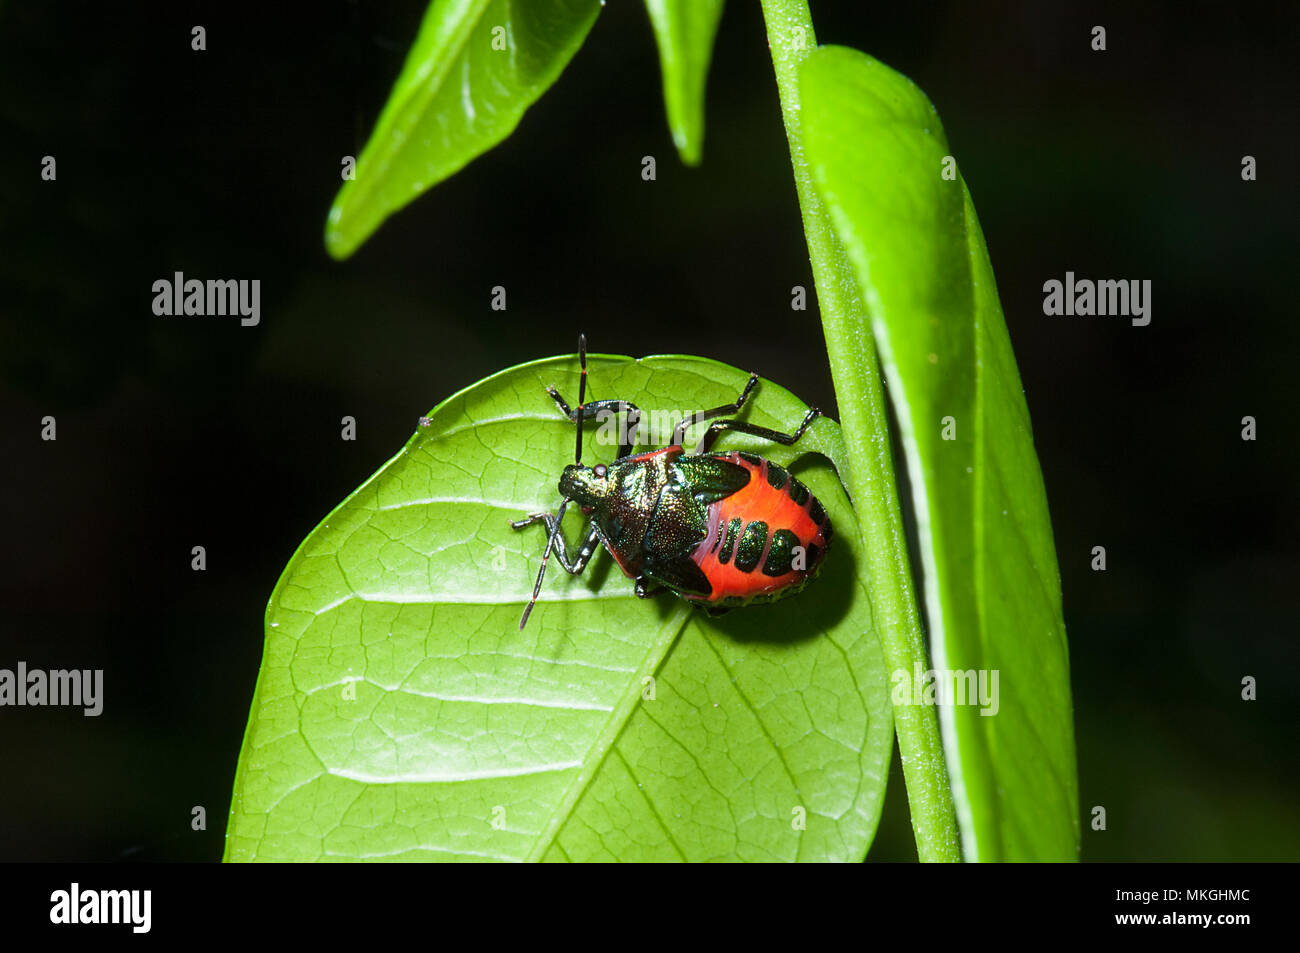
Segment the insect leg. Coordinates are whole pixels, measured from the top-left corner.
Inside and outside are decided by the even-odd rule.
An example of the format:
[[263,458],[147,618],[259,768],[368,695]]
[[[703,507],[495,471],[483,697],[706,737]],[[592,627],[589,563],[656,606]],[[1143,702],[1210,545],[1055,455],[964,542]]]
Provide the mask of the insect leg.
[[681,421],[673,431],[672,445],[681,445],[684,439],[686,430],[692,425],[727,414],[737,413],[745,403],[758,381],[758,376],[755,372],[751,376],[736,401],[694,414]]
[[725,420],[712,424],[701,439],[694,453],[701,454],[708,452],[722,432],[729,431],[739,432],[785,445],[792,445],[801,437],[815,418],[821,414],[816,407],[810,409],[799,426],[793,434],[787,434],[738,420]]
[[639,598],[650,598],[659,593],[666,590],[668,588],[662,584],[651,582],[647,582],[647,578],[643,576],[636,579],[634,589],[635,595]]
[[[619,433],[619,458],[630,454],[635,445],[634,435],[642,412],[637,406],[629,402],[615,399],[607,399],[587,402],[581,408],[583,420],[597,419],[602,413],[625,414],[623,426]],[[553,386],[546,388],[562,412],[571,420],[577,420],[577,414]]]
[[554,553],[561,566],[569,573],[576,575],[581,573],[599,547],[600,537],[593,522],[589,525],[587,534],[573,559],[569,558],[563,534],[559,529],[555,515],[550,513],[536,513],[517,521],[511,521],[511,526],[518,531],[536,523],[544,523],[547,529],[548,537],[554,536]]
[[562,502],[556,515],[545,513],[533,514],[523,520],[510,522],[517,531],[536,522],[544,522],[548,531],[547,541],[531,597],[525,608],[519,623],[519,630],[523,630],[539,595],[551,553],[554,549],[563,568],[572,574],[581,573],[599,545],[600,537],[594,519],[589,526],[588,534],[581,547],[576,558],[569,561],[561,529],[561,523],[565,509],[570,501],[566,498]]

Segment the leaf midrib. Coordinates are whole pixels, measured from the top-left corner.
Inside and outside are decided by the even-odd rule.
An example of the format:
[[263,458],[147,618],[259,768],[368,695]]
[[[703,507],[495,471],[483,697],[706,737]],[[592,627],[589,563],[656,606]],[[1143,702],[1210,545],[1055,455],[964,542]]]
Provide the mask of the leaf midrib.
[[[469,10],[449,36],[447,48],[448,55],[436,64],[426,80],[418,84],[412,95],[410,114],[423,115],[427,110],[431,101],[439,95],[452,69],[464,56],[469,38],[477,27],[487,8],[495,0],[472,0]],[[399,115],[407,110],[398,110]]]
[[635,673],[599,735],[583,759],[583,766],[553,810],[551,816],[525,860],[529,862],[539,861],[554,841],[563,825],[599,771],[604,761],[627,725],[641,695],[643,678],[654,675],[695,610],[683,602],[664,622]]

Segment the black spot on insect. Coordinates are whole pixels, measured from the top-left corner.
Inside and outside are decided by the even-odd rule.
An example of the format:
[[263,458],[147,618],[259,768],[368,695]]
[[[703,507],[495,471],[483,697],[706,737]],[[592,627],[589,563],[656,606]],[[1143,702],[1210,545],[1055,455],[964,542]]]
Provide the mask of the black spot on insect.
[[735,560],[736,569],[747,573],[753,571],[757,566],[761,557],[768,533],[768,524],[763,521],[753,521],[746,526],[738,545]]
[[763,574],[770,577],[781,576],[791,571],[794,552],[795,547],[799,546],[799,539],[795,533],[787,529],[780,529],[773,536],[772,543],[762,569]]
[[811,506],[809,509],[809,516],[812,521],[819,525],[823,524],[827,519],[827,515],[821,502],[814,498]]
[[797,480],[792,478],[788,487],[787,491],[792,500],[798,505],[802,506],[806,503],[810,495],[810,493],[806,486]]
[[724,564],[728,563],[731,559],[737,536],[739,534],[741,525],[741,519],[735,517],[729,523],[722,549],[718,556],[719,563]]
[[788,471],[776,464],[768,462],[767,471],[767,479],[770,485],[775,489],[780,489],[784,487],[789,477]]

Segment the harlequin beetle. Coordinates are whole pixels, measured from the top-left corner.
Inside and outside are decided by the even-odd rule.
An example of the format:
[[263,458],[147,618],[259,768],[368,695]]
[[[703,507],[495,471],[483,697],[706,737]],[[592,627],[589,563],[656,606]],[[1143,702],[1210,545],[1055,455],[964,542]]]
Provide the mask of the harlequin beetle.
[[[535,586],[519,625],[522,631],[536,602],[553,548],[564,570],[579,575],[602,543],[626,575],[635,580],[635,594],[643,599],[666,589],[715,615],[746,604],[771,602],[799,592],[818,572],[833,534],[824,507],[802,483],[776,464],[749,452],[709,452],[720,433],[730,430],[792,446],[820,413],[812,407],[792,435],[733,419],[717,421],[710,426],[691,455],[682,446],[689,425],[740,411],[759,380],[753,373],[736,401],[687,417],[675,427],[670,446],[633,455],[633,436],[642,412],[633,404],[615,399],[586,402],[587,371],[585,334],[578,336],[581,373],[577,411],[551,386],[546,391],[577,428],[575,463],[565,467],[558,484],[563,498],[556,513],[537,513],[510,523],[516,531],[541,521],[549,534]],[[582,466],[582,422],[604,413],[624,414],[618,460]],[[576,556],[570,561],[560,526],[568,503],[576,501],[590,521],[587,534]]]

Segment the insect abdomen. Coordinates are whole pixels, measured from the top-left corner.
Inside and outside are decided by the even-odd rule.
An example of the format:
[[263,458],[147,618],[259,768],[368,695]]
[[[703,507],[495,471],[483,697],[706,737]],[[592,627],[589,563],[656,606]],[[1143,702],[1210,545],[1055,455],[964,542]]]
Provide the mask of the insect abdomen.
[[735,606],[776,600],[800,591],[819,569],[832,536],[831,524],[822,504],[784,468],[752,454],[733,452],[714,456],[750,470],[751,478],[747,486],[709,506],[708,534],[691,556],[713,586],[710,596],[686,596],[693,601],[722,606]]

